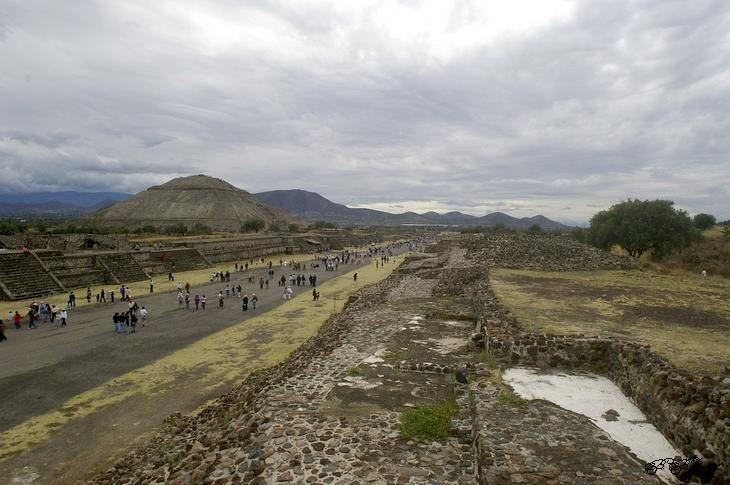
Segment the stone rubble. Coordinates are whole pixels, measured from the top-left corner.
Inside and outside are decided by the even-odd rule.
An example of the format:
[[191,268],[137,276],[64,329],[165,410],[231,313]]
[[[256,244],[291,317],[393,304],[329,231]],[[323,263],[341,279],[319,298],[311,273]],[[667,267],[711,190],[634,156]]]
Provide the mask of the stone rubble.
[[634,259],[627,257],[621,257],[563,236],[547,234],[533,234],[517,232],[513,233],[478,234],[472,236],[468,244],[470,258],[489,267],[554,271],[577,271],[627,269],[634,265]]
[[[428,249],[438,253],[407,259],[398,271],[382,282],[361,290],[349,299],[344,312],[327,320],[319,332],[284,362],[246,377],[241,384],[194,416],[171,415],[164,429],[144,446],[128,454],[108,470],[89,481],[95,484],[210,484],[247,483],[375,484],[566,483],[658,483],[634,456],[584,417],[540,400],[514,406],[501,397],[511,391],[500,381],[498,371],[482,361],[486,356],[472,341],[475,319],[482,335],[485,328],[501,330],[503,339],[513,336],[515,320],[495,302],[484,304],[492,295],[484,294],[485,266],[474,262],[456,242]],[[447,439],[421,442],[402,438],[400,424],[405,410],[452,399],[458,408]],[[488,332],[484,343],[496,335]]]

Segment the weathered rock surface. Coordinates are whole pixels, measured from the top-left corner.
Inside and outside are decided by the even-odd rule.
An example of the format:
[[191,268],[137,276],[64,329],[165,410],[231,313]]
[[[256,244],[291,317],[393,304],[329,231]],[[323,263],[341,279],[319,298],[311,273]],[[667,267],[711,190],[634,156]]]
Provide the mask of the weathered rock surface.
[[469,257],[476,261],[489,267],[499,267],[515,269],[531,269],[551,271],[581,271],[611,269],[625,269],[633,266],[633,259],[626,257],[620,257],[569,238],[556,235],[519,233],[474,234],[469,243]]
[[[90,481],[97,484],[120,483],[307,483],[326,484],[459,483],[656,483],[635,457],[585,418],[543,401],[533,401],[524,406],[507,406],[497,398],[506,388],[482,360],[484,355],[473,343],[474,321],[447,317],[443,315],[475,315],[490,347],[498,334],[503,345],[517,345],[514,322],[480,281],[485,270],[466,261],[462,248],[440,247],[441,256],[409,260],[402,269],[380,284],[364,289],[351,298],[345,311],[329,320],[317,334],[281,364],[256,373],[194,417],[170,416],[165,429],[145,446],[122,458],[115,466]],[[401,438],[401,416],[408,409],[453,398],[458,408],[446,439],[422,442]],[[725,423],[726,410],[713,408],[715,423]],[[687,415],[695,416],[704,412],[688,401]],[[709,404],[714,389],[696,390]],[[496,356],[512,356],[511,348]],[[667,382],[677,380],[667,373]]]

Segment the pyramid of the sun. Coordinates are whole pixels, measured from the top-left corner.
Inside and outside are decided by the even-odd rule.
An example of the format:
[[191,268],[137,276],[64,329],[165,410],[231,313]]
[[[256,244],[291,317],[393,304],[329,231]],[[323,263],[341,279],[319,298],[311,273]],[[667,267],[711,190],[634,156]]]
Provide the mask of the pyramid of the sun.
[[93,214],[89,217],[100,224],[121,226],[132,229],[148,225],[164,227],[182,223],[190,228],[196,223],[204,224],[214,230],[237,232],[245,221],[255,218],[264,220],[267,226],[274,224],[285,224],[296,221],[293,216],[281,210],[264,204],[247,192],[219,179],[203,175],[195,175],[173,179],[162,185],[154,186],[129,198],[106,207]]

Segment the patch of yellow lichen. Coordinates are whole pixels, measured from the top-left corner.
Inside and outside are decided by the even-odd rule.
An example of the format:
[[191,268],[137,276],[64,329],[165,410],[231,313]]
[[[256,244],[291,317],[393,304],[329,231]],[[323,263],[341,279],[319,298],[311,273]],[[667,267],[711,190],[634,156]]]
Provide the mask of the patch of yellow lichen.
[[610,336],[649,344],[663,357],[674,365],[704,374],[719,374],[729,360],[730,336],[728,332],[730,309],[730,282],[720,279],[667,275],[646,271],[545,272],[524,270],[495,269],[490,272],[490,280],[495,293],[526,329],[558,334],[580,334]]

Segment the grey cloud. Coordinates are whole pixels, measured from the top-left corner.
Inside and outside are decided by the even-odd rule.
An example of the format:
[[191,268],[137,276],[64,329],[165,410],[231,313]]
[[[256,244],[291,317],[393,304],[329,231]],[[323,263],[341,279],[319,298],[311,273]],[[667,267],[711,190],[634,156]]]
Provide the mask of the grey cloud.
[[[222,177],[250,191],[300,187],[319,192],[341,203],[407,205],[436,201],[445,208],[471,212],[498,207],[520,216],[541,212],[565,220],[587,220],[594,211],[631,196],[672,198],[693,212],[708,211],[727,219],[730,187],[729,132],[730,49],[725,36],[730,27],[730,5],[720,0],[578,1],[571,17],[526,32],[468,46],[444,58],[433,57],[426,42],[400,40],[376,21],[378,3],[359,6],[356,12],[327,1],[314,2],[305,9],[290,2],[269,0],[251,5],[225,0],[183,8],[174,2],[78,3],[12,2],[0,14],[0,53],[12,69],[0,71],[0,173],[4,185],[27,189],[57,185],[71,190],[138,190],[176,175],[201,172]],[[456,33],[478,15],[478,2],[456,1],[448,17],[448,33]],[[418,2],[400,2],[406,8],[420,9]],[[206,31],[195,23],[214,20]]]

